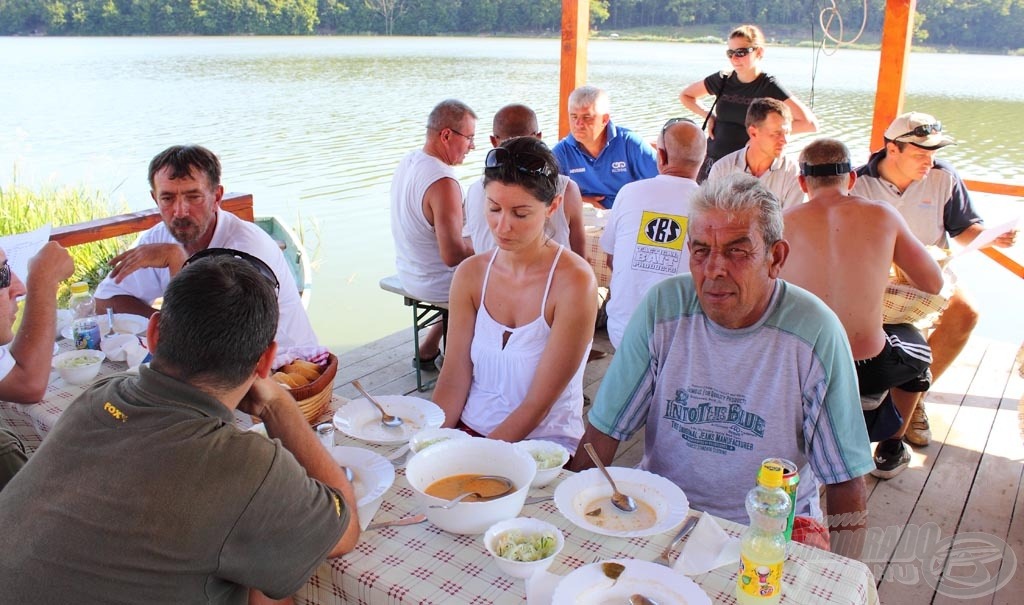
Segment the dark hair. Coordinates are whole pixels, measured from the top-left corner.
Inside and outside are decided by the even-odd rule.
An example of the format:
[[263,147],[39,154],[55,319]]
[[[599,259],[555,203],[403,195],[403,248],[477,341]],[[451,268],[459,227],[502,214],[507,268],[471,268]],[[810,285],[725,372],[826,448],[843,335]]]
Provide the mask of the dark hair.
[[159,319],[159,338],[153,353],[152,366],[185,382],[221,389],[235,388],[251,376],[259,359],[275,338],[279,316],[278,302],[272,284],[248,263],[231,257],[220,256],[200,259],[183,268],[171,281],[165,292]]
[[[485,167],[483,183],[485,187],[490,183],[496,181],[506,185],[518,185],[527,190],[534,197],[549,207],[557,194],[558,176],[558,164],[547,145],[533,137],[517,137],[506,140],[497,148],[490,150],[489,157],[499,149],[507,150],[511,160],[494,167]],[[543,166],[542,170],[525,170],[516,159],[517,154],[532,156]]]
[[154,157],[149,164],[148,178],[151,189],[155,187],[155,174],[168,166],[171,170],[170,179],[180,179],[190,176],[194,168],[206,175],[210,187],[214,188],[220,185],[221,171],[221,165],[217,156],[211,151],[204,147],[197,145],[175,145],[166,149]]
[[748,107],[745,119],[745,126],[747,127],[759,125],[764,122],[769,114],[774,113],[778,114],[788,122],[792,123],[792,113],[788,106],[783,102],[773,98],[765,97],[754,99]]

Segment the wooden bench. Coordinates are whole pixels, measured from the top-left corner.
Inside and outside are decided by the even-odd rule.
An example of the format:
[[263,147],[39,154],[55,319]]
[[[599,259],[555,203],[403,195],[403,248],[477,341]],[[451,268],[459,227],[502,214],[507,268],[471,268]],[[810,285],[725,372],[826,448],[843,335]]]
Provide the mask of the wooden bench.
[[405,291],[397,275],[391,275],[380,280],[379,285],[383,290],[397,294],[403,297],[405,305],[412,307],[413,321],[414,362],[416,368],[417,390],[421,392],[428,390],[435,384],[436,378],[424,383],[422,375],[421,360],[419,352],[419,332],[424,329],[440,321],[443,327],[442,344],[442,351],[446,340],[448,313],[448,303],[426,301],[419,299]]

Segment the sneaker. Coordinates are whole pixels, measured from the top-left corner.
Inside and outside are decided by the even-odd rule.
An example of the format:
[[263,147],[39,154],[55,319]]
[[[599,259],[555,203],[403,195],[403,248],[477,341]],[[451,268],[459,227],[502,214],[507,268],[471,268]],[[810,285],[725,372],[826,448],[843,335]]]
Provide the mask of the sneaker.
[[931,434],[929,422],[927,414],[924,408],[923,398],[916,407],[912,415],[911,420],[904,436],[904,440],[914,446],[923,447],[929,445],[931,440]]
[[871,471],[872,475],[881,479],[889,479],[894,477],[904,470],[908,466],[911,459],[909,449],[900,441],[897,442],[897,448],[890,450],[884,446],[888,443],[884,441],[878,444],[875,449],[874,461],[876,465],[875,469]]

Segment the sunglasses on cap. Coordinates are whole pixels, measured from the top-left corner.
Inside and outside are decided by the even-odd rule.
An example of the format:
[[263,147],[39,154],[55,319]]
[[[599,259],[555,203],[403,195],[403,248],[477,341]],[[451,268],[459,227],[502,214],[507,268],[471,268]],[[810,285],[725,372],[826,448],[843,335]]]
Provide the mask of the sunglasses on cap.
[[277,293],[280,289],[280,285],[276,276],[269,266],[262,260],[248,253],[232,249],[224,248],[208,248],[193,255],[186,260],[183,267],[205,258],[230,257],[245,261],[272,284]]
[[696,124],[691,118],[685,117],[676,117],[668,120],[663,126],[661,130],[661,134],[664,135],[667,130],[672,126],[678,123],[683,122],[688,122],[692,124]]
[[731,58],[735,57],[742,58],[752,53],[760,47],[752,46],[751,47],[747,47],[735,49],[727,49],[726,54],[727,58]]
[[507,148],[497,147],[488,152],[485,159],[485,169],[495,169],[508,165],[525,174],[549,177],[555,173],[544,157],[530,152],[511,152]]
[[0,266],[0,289],[4,289],[10,287],[12,280],[12,270],[9,263],[5,258],[4,262]]
[[933,134],[937,134],[942,132],[942,127],[941,122],[935,122],[933,123],[920,125],[909,131],[896,137],[893,141],[909,136],[922,137],[927,137]]

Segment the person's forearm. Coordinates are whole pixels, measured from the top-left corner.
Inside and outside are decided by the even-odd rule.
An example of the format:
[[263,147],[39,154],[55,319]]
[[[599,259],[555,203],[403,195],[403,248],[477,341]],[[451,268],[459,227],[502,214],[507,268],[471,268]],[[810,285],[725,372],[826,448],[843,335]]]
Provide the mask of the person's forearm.
[[830,534],[830,547],[832,552],[854,559],[859,559],[863,547],[865,530],[867,525],[866,491],[862,476],[846,482],[826,486],[826,507],[828,512],[827,523]]
[[33,403],[38,401],[44,396],[49,377],[55,334],[57,283],[45,283],[30,276],[26,285],[27,293],[25,298],[22,319],[17,335],[9,350],[16,363],[10,380],[5,381],[5,399],[23,403]]
[[114,313],[125,313],[139,315],[145,317],[151,316],[156,310],[150,305],[137,298],[127,295],[118,295],[108,299],[98,298],[95,299],[97,312],[101,314],[106,312],[108,307],[112,309]]

